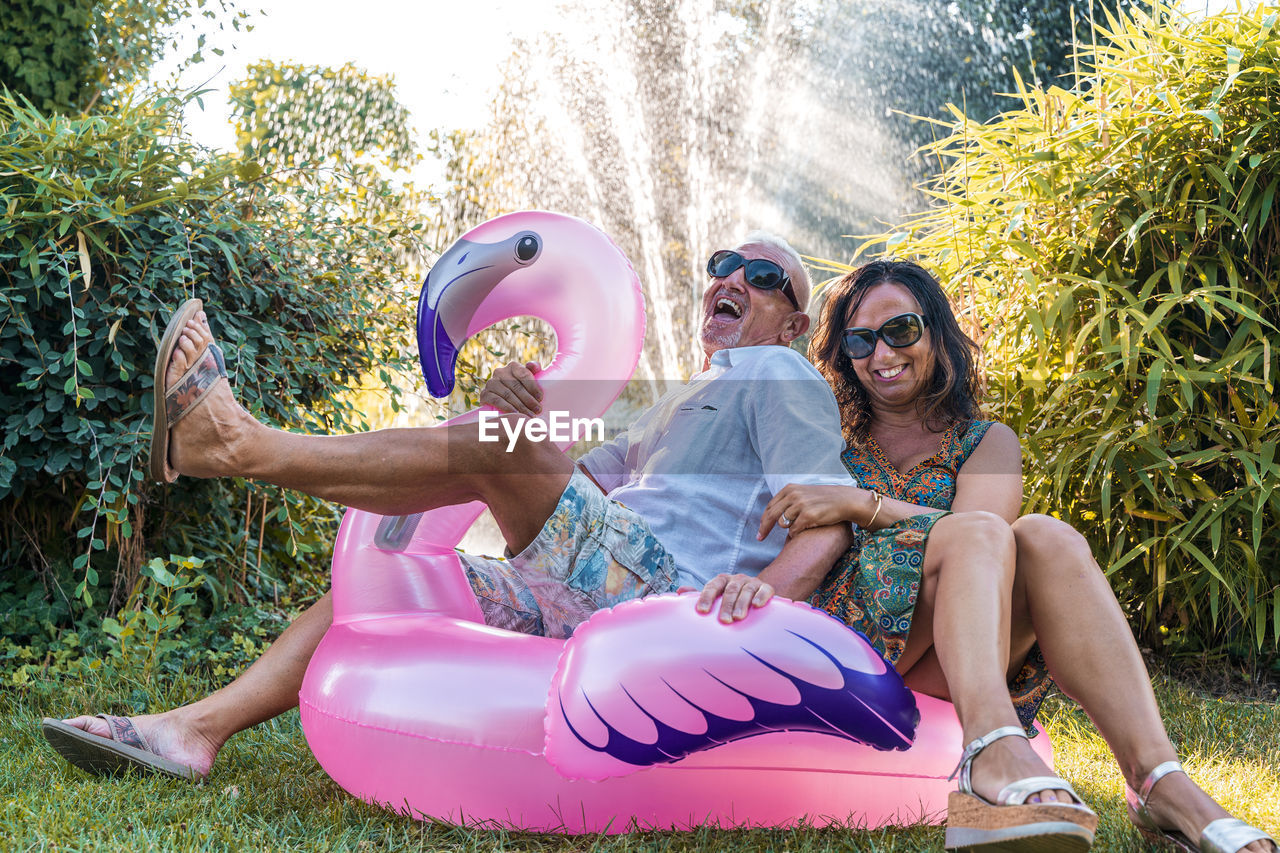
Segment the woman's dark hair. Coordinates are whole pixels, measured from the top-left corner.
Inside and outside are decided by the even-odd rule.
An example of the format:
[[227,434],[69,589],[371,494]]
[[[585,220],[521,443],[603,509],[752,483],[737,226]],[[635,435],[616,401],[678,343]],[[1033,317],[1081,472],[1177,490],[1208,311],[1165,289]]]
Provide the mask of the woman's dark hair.
[[816,330],[809,344],[808,355],[832,387],[840,409],[844,439],[848,445],[862,444],[868,436],[872,414],[868,396],[849,359],[841,350],[841,339],[846,320],[859,306],[868,291],[875,286],[886,282],[898,284],[909,291],[920,305],[935,356],[933,374],[917,405],[921,417],[928,430],[941,431],[956,423],[971,420],[978,416],[982,385],[975,358],[978,347],[959,327],[947,296],[933,275],[915,263],[883,259],[867,264],[849,273],[829,287]]

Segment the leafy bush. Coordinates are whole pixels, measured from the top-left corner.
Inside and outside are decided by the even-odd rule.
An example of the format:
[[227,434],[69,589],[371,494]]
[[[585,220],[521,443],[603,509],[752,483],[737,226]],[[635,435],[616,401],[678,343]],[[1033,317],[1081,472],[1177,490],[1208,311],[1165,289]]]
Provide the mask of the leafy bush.
[[46,112],[80,112],[101,103],[104,94],[111,98],[144,77],[153,63],[180,41],[179,23],[192,20],[196,51],[182,65],[200,61],[208,37],[200,30],[208,27],[242,29],[247,12],[235,11],[231,0],[100,0],[6,0],[3,26],[0,30],[0,85]]
[[888,250],[922,257],[939,267],[984,349],[997,415],[1022,434],[1029,464],[1027,510],[1059,513],[1090,537],[1122,600],[1154,639],[1164,633],[1194,646],[1280,647],[1280,422],[1273,389],[1280,366],[1275,338],[1280,321],[1280,222],[1273,208],[1280,177],[1280,42],[1274,6],[1193,21],[1165,8],[1109,21],[1074,88],[1022,88],[1022,106],[978,127],[957,111],[948,137],[927,149],[945,168],[933,191],[940,203],[886,238]]
[[199,570],[204,564],[199,558],[171,556],[168,562],[155,557],[141,568],[141,576],[117,617],[108,617],[103,620],[103,630],[116,641],[112,652],[125,666],[140,672],[144,679],[149,679],[158,663],[183,644],[173,635],[184,622],[184,610],[196,602],[195,592],[206,580]]
[[338,68],[263,60],[248,66],[246,78],[230,87],[230,99],[238,132],[238,145],[245,158],[272,162],[281,167],[322,164],[337,161],[368,160],[378,153],[389,167],[402,169],[419,159],[408,123],[408,111],[398,100],[393,79],[370,74],[350,63]]
[[409,311],[384,284],[397,274],[397,259],[416,242],[412,228],[389,234],[378,221],[352,221],[326,204],[297,204],[250,180],[260,168],[200,151],[172,130],[181,103],[164,97],[125,102],[107,116],[56,118],[0,94],[0,291],[0,518],[4,519],[0,599],[27,600],[32,573],[55,585],[72,570],[80,600],[92,603],[95,589],[111,574],[116,593],[132,589],[145,553],[197,553],[211,561],[205,573],[228,594],[242,595],[264,579],[234,570],[260,563],[263,549],[278,573],[308,567],[333,538],[334,507],[233,481],[182,481],[159,496],[143,480],[155,346],[167,317],[183,297],[204,298],[215,333],[226,346],[233,383],[246,406],[269,424],[332,431],[363,428],[364,420],[345,393],[366,374],[389,375],[406,361],[396,330]]

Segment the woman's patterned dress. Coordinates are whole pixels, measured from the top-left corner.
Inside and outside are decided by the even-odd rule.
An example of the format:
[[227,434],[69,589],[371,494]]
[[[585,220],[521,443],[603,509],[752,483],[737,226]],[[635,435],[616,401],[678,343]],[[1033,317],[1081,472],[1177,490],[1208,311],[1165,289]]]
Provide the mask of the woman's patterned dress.
[[[955,425],[944,434],[940,449],[905,473],[897,471],[875,440],[868,437],[865,446],[846,449],[841,458],[859,485],[895,499],[930,507],[936,511],[904,519],[876,532],[857,529],[855,543],[830,572],[810,601],[865,635],[890,663],[896,662],[905,647],[921,579],[927,538],[934,522],[948,514],[955,494],[957,472],[985,435],[992,422],[976,421]],[[1009,684],[1011,698],[1023,726],[1029,729],[1040,705],[1052,685],[1038,645],[1033,646],[1022,669]]]

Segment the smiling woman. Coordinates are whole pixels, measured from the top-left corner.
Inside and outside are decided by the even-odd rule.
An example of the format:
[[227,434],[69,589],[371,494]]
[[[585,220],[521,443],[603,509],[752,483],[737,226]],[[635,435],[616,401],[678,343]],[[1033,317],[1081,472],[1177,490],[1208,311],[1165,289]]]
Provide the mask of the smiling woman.
[[[862,287],[852,283],[829,294],[822,328],[816,333],[810,355],[822,363],[842,411],[842,424],[847,444],[865,442],[873,419],[872,396],[883,406],[897,395],[914,407],[920,394],[921,415],[934,429],[977,417],[982,387],[974,357],[977,348],[961,331],[943,291],[929,273],[916,265],[879,262],[864,266],[858,273]],[[864,284],[871,281],[887,282],[887,287],[871,288]],[[914,381],[915,394],[903,394],[900,390]],[[897,372],[913,365],[918,368],[901,378]],[[918,319],[918,327],[902,320],[909,315]],[[947,357],[935,358],[936,349]]]
[[1146,835],[1199,842],[1200,850],[1267,852],[1276,848],[1267,835],[1232,818],[1183,773],[1164,729],[1140,654],[1110,587],[1082,535],[1050,516],[1020,516],[1022,487],[1020,444],[1012,429],[977,417],[980,382],[973,356],[976,346],[961,332],[941,286],[930,273],[913,263],[880,260],[850,273],[831,287],[809,353],[836,393],[848,446],[842,458],[859,486],[787,486],[772,499],[761,522],[761,535],[777,524],[794,532],[844,519],[860,526],[854,545],[814,593],[813,602],[867,635],[915,691],[952,700],[964,729],[959,788],[948,801],[948,849],[1079,851],[1091,846],[1098,819],[1067,782],[1054,777],[1024,739],[1052,678],[1086,710],[1113,750],[1127,779],[1130,820]]

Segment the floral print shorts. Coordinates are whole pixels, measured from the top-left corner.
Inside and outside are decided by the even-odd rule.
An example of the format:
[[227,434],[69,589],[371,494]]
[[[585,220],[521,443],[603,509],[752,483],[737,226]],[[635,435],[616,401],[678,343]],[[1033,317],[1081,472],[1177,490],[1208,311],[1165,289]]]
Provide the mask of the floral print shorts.
[[673,558],[654,536],[647,522],[632,510],[609,498],[577,467],[556,506],[534,541],[520,553],[507,559],[458,553],[487,624],[512,631],[564,639],[595,611],[650,594],[677,590],[677,569]]

